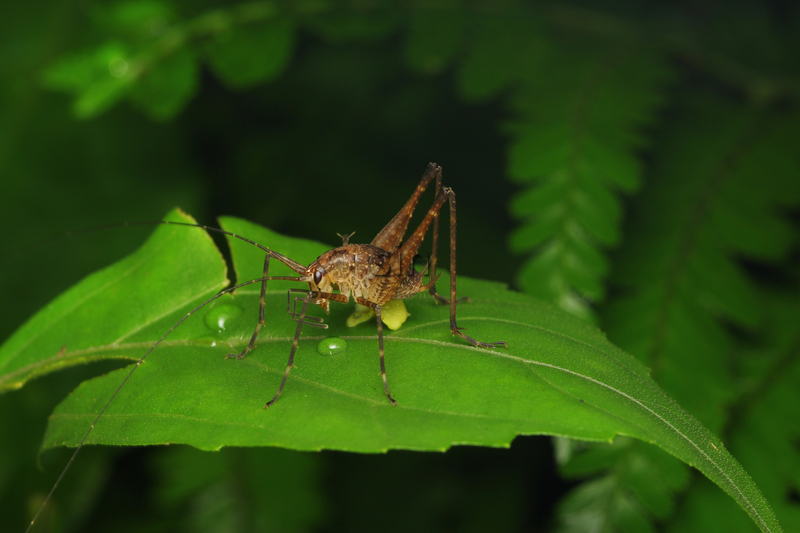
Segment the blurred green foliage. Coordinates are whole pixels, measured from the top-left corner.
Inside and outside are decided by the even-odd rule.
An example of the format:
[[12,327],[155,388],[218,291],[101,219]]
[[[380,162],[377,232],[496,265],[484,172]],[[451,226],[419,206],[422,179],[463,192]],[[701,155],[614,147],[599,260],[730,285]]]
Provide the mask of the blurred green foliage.
[[[312,0],[230,3],[173,1],[63,2],[41,0],[5,7],[0,22],[0,220],[8,233],[0,275],[3,338],[60,291],[89,272],[133,250],[146,231],[119,228],[44,242],[40,239],[73,229],[128,220],[153,220],[177,204],[208,224],[219,214],[236,214],[284,233],[337,244],[336,231],[368,241],[397,210],[429,160],[443,164],[446,182],[459,193],[459,272],[504,281],[602,326],[613,341],[642,360],[668,394],[715,431],[758,483],[787,531],[800,530],[800,419],[793,412],[800,383],[798,255],[800,12],[788,3],[650,4],[593,1],[543,4],[519,1],[335,2]],[[86,450],[39,527],[55,531],[96,530],[407,530],[704,531],[755,531],[756,527],[723,491],[647,444],[619,439],[612,446],[556,441],[555,460],[566,479],[592,478],[574,485],[557,477],[548,442],[518,437],[510,451],[460,448],[439,456],[397,452],[375,457],[328,453],[308,455],[277,450],[228,450],[216,456],[178,448],[119,455],[106,449]],[[75,368],[0,397],[0,484],[6,528],[19,531],[66,461],[58,452],[44,454],[45,476],[34,468],[46,416],[77,382],[106,368]]]

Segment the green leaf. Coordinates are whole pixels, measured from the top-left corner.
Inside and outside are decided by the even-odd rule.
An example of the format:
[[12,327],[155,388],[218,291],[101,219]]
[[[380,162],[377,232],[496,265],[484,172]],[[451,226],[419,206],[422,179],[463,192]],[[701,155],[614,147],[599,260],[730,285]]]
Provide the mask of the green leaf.
[[641,511],[622,490],[614,490],[614,479],[610,477],[585,482],[560,501],[558,509],[558,523],[554,530],[558,533],[579,533],[587,531],[599,531],[603,532],[620,531],[627,533],[641,532],[650,533],[655,531]]
[[637,188],[640,178],[640,162],[631,154],[620,150],[616,147],[609,146],[602,141],[602,137],[596,137],[587,135],[584,141],[583,149],[591,167],[595,167],[599,175],[603,177],[605,181],[627,191],[631,191]]
[[[596,505],[614,498],[621,500],[648,524],[648,528],[639,530],[651,530],[649,524],[649,512],[662,519],[671,515],[674,511],[675,492],[685,488],[689,480],[689,470],[675,458],[652,445],[619,436],[612,444],[582,442],[565,439],[556,439],[557,455],[562,475],[569,477],[584,477],[589,476],[606,477],[601,483],[597,479],[586,482],[596,488],[590,494],[595,501],[586,505]],[[593,520],[605,522],[604,531],[615,531],[617,524],[612,515],[615,511],[607,505],[601,505]],[[573,490],[569,500],[584,492],[585,488],[582,484]],[[560,517],[560,522],[568,522],[573,518],[567,515]]]
[[560,211],[562,208],[558,205],[563,197],[568,184],[564,181],[555,180],[551,179],[544,183],[540,186],[531,188],[521,192],[512,199],[509,208],[510,213],[521,218],[534,214],[539,218],[543,211],[553,210]]
[[563,176],[563,172],[558,172],[569,164],[572,148],[570,142],[570,132],[563,124],[555,128],[521,128],[520,135],[511,143],[508,157],[509,173],[512,178],[521,182],[527,182],[545,175]]
[[[800,531],[800,514],[795,498],[800,484],[800,450],[797,445],[800,434],[800,419],[795,408],[800,402],[800,337],[796,318],[800,312],[800,294],[795,287],[793,290],[765,291],[764,298],[769,305],[765,331],[756,346],[739,347],[738,361],[739,371],[746,378],[741,381],[743,393],[729,409],[730,419],[725,432],[730,447],[748,468],[750,474],[757,479],[787,531]],[[712,533],[753,531],[753,527],[740,520],[740,514],[727,498],[721,498],[711,485],[699,478],[687,493],[670,531],[680,531],[688,523],[704,523],[704,531]]]
[[221,33],[205,48],[211,67],[224,83],[233,88],[246,88],[278,77],[289,63],[294,44],[295,25],[289,18],[281,17],[256,24],[233,26],[229,31]]
[[[327,9],[324,3],[317,4],[321,9],[317,10],[313,9],[309,10],[310,15],[304,18],[304,25],[320,36],[334,43],[347,42],[357,40],[369,42],[384,38],[396,30],[402,21],[400,6],[389,3],[376,2],[360,4],[346,4],[337,9]],[[313,2],[308,6],[314,6]]]
[[134,79],[126,74],[129,70],[129,53],[126,46],[118,42],[109,41],[92,50],[74,54],[63,58],[45,70],[43,77],[44,84],[50,88],[74,94],[76,99],[73,105],[73,112],[80,118],[90,118],[103,112],[115,104],[125,96]]
[[509,241],[509,248],[513,251],[527,251],[538,247],[551,238],[553,234],[558,228],[561,222],[561,217],[552,216],[559,214],[560,209],[556,209],[555,212],[545,213],[534,222],[530,222],[526,225],[515,230],[511,235]]
[[199,80],[198,64],[193,50],[187,46],[182,46],[164,58],[157,61],[151,61],[143,74],[136,84],[132,85],[129,97],[147,112],[154,120],[166,120],[180,112],[188,101],[195,93]]
[[[642,364],[609,343],[598,329],[497,284],[460,277],[458,294],[471,296],[473,302],[459,306],[459,324],[473,336],[486,341],[507,340],[508,350],[475,348],[449,334],[449,308],[435,305],[425,296],[407,301],[411,317],[400,330],[385,333],[389,386],[400,404],[393,408],[386,399],[378,373],[375,325],[363,324],[351,330],[343,326],[349,308],[332,305],[328,331],[305,327],[283,397],[269,410],[262,409],[282,378],[296,324],[285,314],[286,286],[272,281],[266,295],[266,321],[255,350],[242,360],[226,360],[224,355],[241,350],[249,339],[257,316],[259,289],[255,284],[221,298],[187,319],[149,356],[123,388],[86,442],[97,444],[133,445],[185,443],[208,451],[227,446],[277,446],[302,450],[333,449],[375,453],[391,449],[442,450],[459,443],[507,447],[518,434],[543,434],[607,441],[619,434],[653,442],[710,477],[744,507],[765,532],[781,530],[759,490],[719,440],[670,399],[655,384]],[[138,358],[179,319],[227,281],[217,253],[201,230],[163,225],[138,253],[82,281],[25,324],[0,350],[0,387],[19,386],[34,374],[96,358]],[[43,446],[76,445],[130,369],[122,369],[83,383],[52,415]],[[243,220],[224,219],[223,226],[306,263],[325,248],[321,245],[280,237]],[[239,280],[261,276],[263,256],[256,248],[231,246]],[[350,345],[346,352],[323,357],[315,347],[328,336],[344,337]]]
[[[161,226],[136,253],[109,267],[91,275],[46,306],[5,342],[0,350],[0,391],[19,388],[30,379],[57,369],[104,358],[140,358],[129,351],[109,349],[114,346],[129,347],[139,342],[149,343],[153,334],[152,325],[165,316],[174,316],[174,310],[200,302],[227,285],[226,268],[219,253],[210,238],[201,231],[184,231],[176,234],[169,226]],[[164,254],[177,247],[177,241],[182,241],[184,249],[179,272],[172,261],[162,261]],[[195,223],[188,215],[175,211],[167,219],[189,223]]]
[[107,32],[128,39],[143,41],[148,41],[165,30],[169,24],[177,19],[175,6],[170,2],[158,0],[125,0],[109,4],[95,4],[91,6],[90,16],[95,26],[101,28]]

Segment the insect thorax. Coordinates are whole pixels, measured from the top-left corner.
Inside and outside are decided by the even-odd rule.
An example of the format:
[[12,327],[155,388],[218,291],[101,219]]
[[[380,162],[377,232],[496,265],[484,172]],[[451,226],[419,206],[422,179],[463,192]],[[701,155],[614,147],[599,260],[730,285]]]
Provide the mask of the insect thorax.
[[330,292],[334,286],[338,288],[341,294],[354,297],[361,297],[376,303],[382,303],[375,300],[376,294],[371,294],[370,290],[390,255],[385,250],[366,244],[349,244],[329,251],[322,255],[313,263],[309,267],[309,273],[321,267],[326,273],[318,287],[322,292]]

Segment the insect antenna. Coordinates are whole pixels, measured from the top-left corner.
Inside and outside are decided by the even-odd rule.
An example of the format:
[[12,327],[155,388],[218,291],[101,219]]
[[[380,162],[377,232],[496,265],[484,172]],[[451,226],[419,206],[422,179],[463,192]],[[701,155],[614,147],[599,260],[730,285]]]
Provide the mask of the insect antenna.
[[30,531],[39,515],[45,507],[80,451],[99,420],[105,413],[110,405],[135,371],[156,348],[162,341],[188,318],[202,308],[224,295],[245,286],[266,281],[303,281],[302,277],[280,276],[273,276],[265,278],[259,278],[247,281],[221,291],[187,313],[153,344],[150,348],[136,363],[117,388],[95,419],[75,450],[61,473],[26,530],[26,533]]
[[[30,248],[37,248],[67,237],[108,229],[139,226],[169,225],[191,227],[203,229],[208,231],[233,237],[250,244],[266,252],[283,263],[294,271],[301,275],[305,270],[305,266],[254,241],[240,235],[211,226],[174,221],[161,220],[157,221],[141,221],[123,222],[78,229],[69,231],[34,242]],[[12,259],[18,255],[26,253],[27,249],[16,250],[9,258]]]
[[[245,286],[268,281],[293,281],[298,282],[309,281],[305,276],[264,276],[244,282],[223,290],[194,308],[185,315],[151,346],[145,354],[139,359],[114,392],[95,419],[85,434],[28,526],[26,533],[30,532],[35,522],[53,495],[100,419],[105,413],[118,394],[136,370],[145,360],[161,343],[168,336],[189,317],[210,303],[225,295]],[[234,237],[257,247],[267,253],[267,260],[271,257],[277,259],[299,274],[305,274],[305,267],[301,264],[286,257],[256,242],[234,233],[205,225],[168,221],[143,221],[141,222],[126,222],[74,231],[66,234],[66,236],[96,230],[117,227],[144,225],[157,225],[162,224],[202,228],[206,230]],[[304,319],[300,317],[300,326],[304,322],[308,323],[309,317]],[[328,327],[324,325],[312,323],[308,325],[314,325],[318,327]]]

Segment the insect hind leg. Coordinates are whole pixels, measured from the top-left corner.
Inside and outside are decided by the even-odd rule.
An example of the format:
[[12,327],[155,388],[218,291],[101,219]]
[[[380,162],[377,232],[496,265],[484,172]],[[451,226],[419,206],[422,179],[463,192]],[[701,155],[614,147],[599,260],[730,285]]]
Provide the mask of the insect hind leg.
[[449,301],[436,293],[434,285],[428,290],[434,297],[448,302],[450,306],[450,328],[453,335],[457,335],[468,342],[473,346],[485,348],[494,348],[498,347],[507,348],[508,344],[504,341],[490,342],[490,343],[479,341],[470,337],[463,333],[462,328],[458,327],[456,320],[456,308],[459,301],[456,297],[456,239],[457,229],[456,200],[454,191],[446,186],[442,188],[448,197],[449,204],[450,224],[450,297]]

